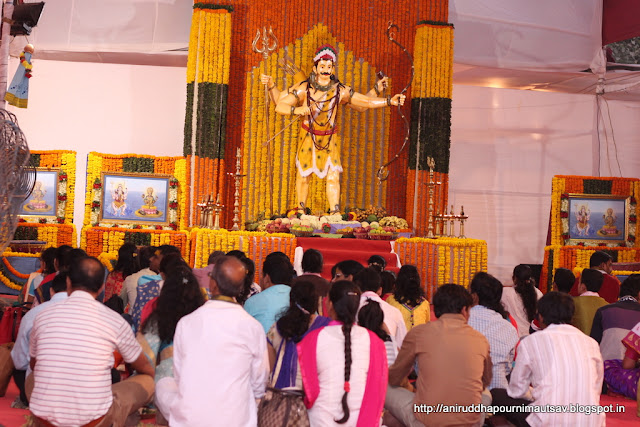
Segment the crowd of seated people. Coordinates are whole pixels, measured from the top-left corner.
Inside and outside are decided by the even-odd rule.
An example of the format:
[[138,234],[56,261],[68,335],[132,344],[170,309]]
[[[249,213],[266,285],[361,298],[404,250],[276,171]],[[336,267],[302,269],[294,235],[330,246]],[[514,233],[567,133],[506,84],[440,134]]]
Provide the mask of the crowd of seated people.
[[[23,318],[12,354],[15,384],[21,389],[15,407],[29,407],[33,426],[135,426],[142,411],[155,413],[157,424],[176,426],[254,426],[275,407],[268,404],[282,392],[297,402],[311,426],[343,425],[347,426],[496,425],[503,420],[517,426],[575,425],[604,426],[605,414],[465,411],[469,405],[598,405],[602,390],[636,399],[640,374],[640,275],[632,275],[620,286],[619,301],[609,304],[597,294],[604,282],[617,281],[599,264],[583,271],[577,281],[569,270],[557,269],[553,290],[542,297],[529,266],[516,265],[511,282],[505,285],[487,272],[478,272],[469,283],[440,285],[429,302],[423,290],[427,287],[415,266],[403,265],[397,276],[385,270],[384,257],[372,256],[367,267],[348,259],[333,266],[331,281],[322,280],[323,254],[310,248],[303,256],[303,275],[297,277],[288,255],[275,251],[264,258],[258,278],[254,262],[241,251],[213,252],[206,267],[191,269],[175,246],[142,247],[124,244],[111,274],[98,260],[77,249],[61,247],[42,254],[43,273],[35,274],[26,294],[38,302]],[[458,410],[432,411],[438,405],[457,405]],[[570,296],[575,279],[578,296]],[[605,257],[596,252],[594,263]]]

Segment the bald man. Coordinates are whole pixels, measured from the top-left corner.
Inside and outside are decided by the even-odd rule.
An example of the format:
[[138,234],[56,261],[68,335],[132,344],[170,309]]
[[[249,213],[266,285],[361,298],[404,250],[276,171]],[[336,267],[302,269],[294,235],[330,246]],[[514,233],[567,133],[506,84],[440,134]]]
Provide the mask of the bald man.
[[212,298],[194,312],[179,321],[174,337],[174,378],[164,378],[156,384],[156,404],[171,426],[209,426],[214,416],[217,425],[257,426],[257,411],[256,400],[264,395],[269,372],[265,333],[260,323],[248,314],[236,301],[236,297],[241,293],[247,272],[243,263],[236,258],[224,256],[217,259],[211,276],[210,287]]

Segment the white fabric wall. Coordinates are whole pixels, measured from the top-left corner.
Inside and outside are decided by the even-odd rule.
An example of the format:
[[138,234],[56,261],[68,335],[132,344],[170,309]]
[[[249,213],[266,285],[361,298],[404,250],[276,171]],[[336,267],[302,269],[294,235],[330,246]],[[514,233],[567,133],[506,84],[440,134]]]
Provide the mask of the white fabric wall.
[[600,138],[595,137],[595,151],[600,153],[599,169],[593,172],[602,176],[633,177],[640,178],[640,146],[638,142],[640,134],[640,122],[638,118],[640,114],[640,104],[636,102],[607,100],[607,95],[599,99],[596,108],[596,114],[599,118],[599,129]]
[[[74,222],[80,232],[84,213],[84,190],[86,186],[86,155],[91,151],[115,154],[135,153],[162,156],[182,156],[184,119],[186,99],[186,72],[184,68],[48,61],[34,61],[34,77],[30,79],[28,109],[20,109],[10,106],[6,108],[15,113],[31,150],[51,150],[64,149],[77,151],[77,171]],[[10,62],[10,79],[18,66],[17,59]]]
[[542,263],[548,228],[552,176],[559,174],[592,175],[594,96],[460,86],[453,86],[452,141],[450,171],[450,203],[455,204],[457,212],[462,204],[470,218],[465,226],[465,234],[469,237],[484,239],[488,242],[489,271],[501,280],[510,280],[513,267],[520,263]]

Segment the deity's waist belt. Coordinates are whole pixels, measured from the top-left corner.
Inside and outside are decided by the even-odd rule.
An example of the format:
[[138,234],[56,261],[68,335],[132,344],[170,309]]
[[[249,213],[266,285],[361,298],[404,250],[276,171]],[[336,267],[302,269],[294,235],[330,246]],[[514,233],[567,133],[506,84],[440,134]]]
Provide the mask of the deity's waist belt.
[[332,129],[328,130],[317,130],[315,129],[311,130],[306,124],[302,123],[302,128],[309,133],[310,133],[317,136],[326,136],[335,134],[338,130],[336,125]]

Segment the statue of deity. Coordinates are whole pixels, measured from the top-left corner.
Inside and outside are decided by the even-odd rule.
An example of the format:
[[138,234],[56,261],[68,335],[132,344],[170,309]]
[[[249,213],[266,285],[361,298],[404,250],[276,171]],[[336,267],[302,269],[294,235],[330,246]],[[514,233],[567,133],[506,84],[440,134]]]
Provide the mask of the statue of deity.
[[[296,191],[298,208],[306,205],[310,175],[314,174],[320,178],[326,178],[326,193],[331,210],[339,211],[340,183],[340,174],[343,170],[340,157],[341,146],[336,122],[339,105],[347,105],[359,111],[390,106],[403,105],[406,98],[403,94],[385,98],[374,96],[371,92],[365,95],[356,92],[351,88],[338,81],[335,75],[335,64],[338,58],[335,49],[329,45],[323,45],[317,50],[313,60],[314,64],[310,75],[307,79],[294,83],[285,94],[278,91],[270,76],[262,76],[262,82],[267,85],[271,98],[276,104],[276,112],[283,115],[302,116],[300,139],[296,159],[297,174],[296,179]],[[377,95],[381,92],[378,87],[386,85],[386,77],[377,82],[374,89]]]

